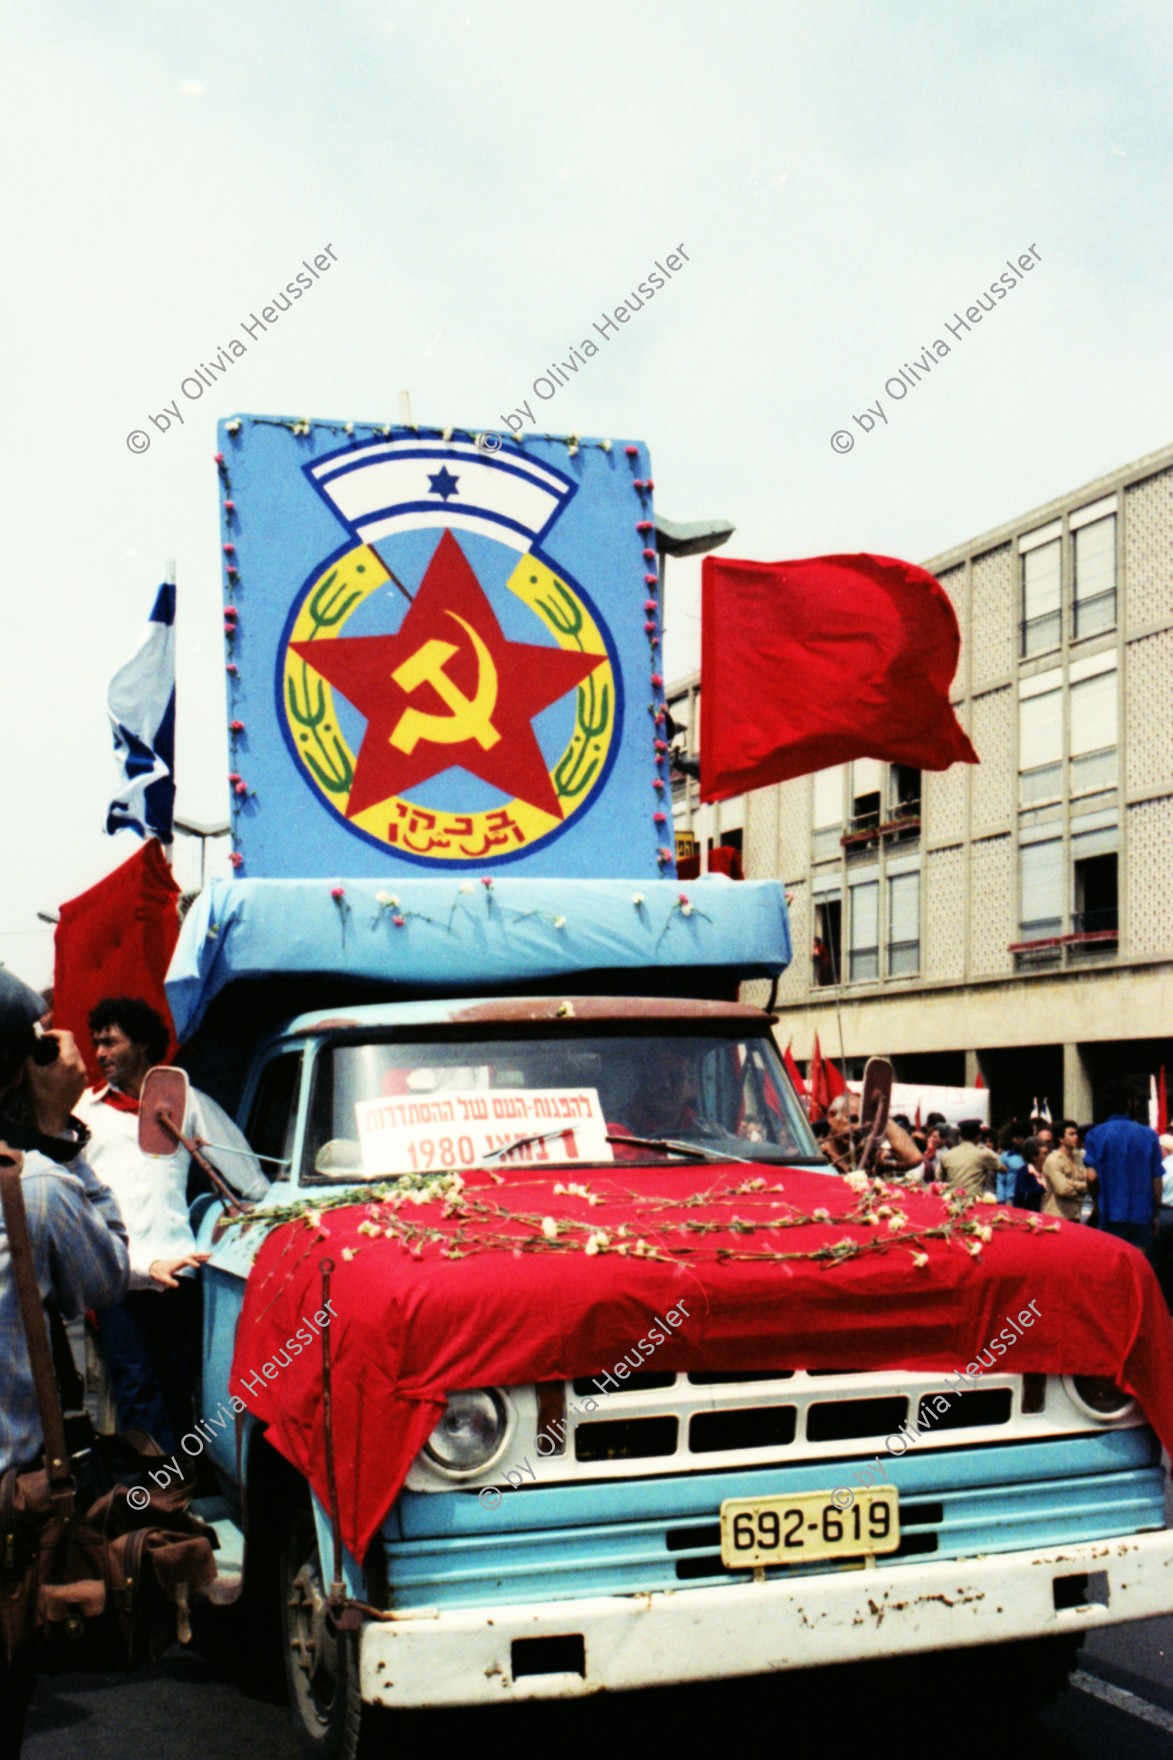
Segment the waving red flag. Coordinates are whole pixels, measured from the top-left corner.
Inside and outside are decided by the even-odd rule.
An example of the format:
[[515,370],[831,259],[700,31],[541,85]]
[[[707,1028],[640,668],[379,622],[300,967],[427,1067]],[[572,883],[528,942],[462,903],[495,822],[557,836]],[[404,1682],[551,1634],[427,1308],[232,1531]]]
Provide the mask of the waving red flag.
[[793,1057],[791,1049],[791,1041],[788,1042],[783,1055],[785,1068],[797,1095],[800,1099],[804,1099],[807,1093],[806,1086],[797,1064]]
[[816,1032],[809,1074],[809,1084],[810,1114],[812,1118],[824,1116],[834,1099],[847,1091],[847,1083],[836,1065],[822,1054],[818,1035]]
[[857,553],[769,564],[706,557],[702,571],[702,675],[701,792],[709,802],[864,756],[931,770],[979,760],[950,705],[949,694],[961,646],[954,609],[940,584],[924,569],[894,558]]
[[93,1081],[100,1080],[88,1031],[88,1012],[108,996],[132,996],[144,1000],[159,1012],[169,1027],[173,1024],[162,984],[178,937],[178,888],[158,840],[148,839],[120,866],[82,894],[62,905],[55,937],[54,1025],[72,1030]]

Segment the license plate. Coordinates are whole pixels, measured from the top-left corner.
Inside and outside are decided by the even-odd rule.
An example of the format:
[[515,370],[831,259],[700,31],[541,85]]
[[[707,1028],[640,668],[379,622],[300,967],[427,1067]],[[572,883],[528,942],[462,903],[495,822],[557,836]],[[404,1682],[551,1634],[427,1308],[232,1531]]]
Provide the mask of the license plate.
[[724,1500],[720,1507],[721,1555],[724,1567],[736,1569],[804,1563],[829,1558],[847,1558],[894,1551],[899,1545],[898,1491],[893,1486],[855,1490],[847,1507],[841,1507],[846,1493],[825,1491],[758,1498]]

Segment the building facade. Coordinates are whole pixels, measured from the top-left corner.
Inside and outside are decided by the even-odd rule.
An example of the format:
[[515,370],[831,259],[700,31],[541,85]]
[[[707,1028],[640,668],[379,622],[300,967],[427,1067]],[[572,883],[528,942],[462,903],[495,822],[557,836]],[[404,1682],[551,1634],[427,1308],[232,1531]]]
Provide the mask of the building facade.
[[[795,959],[778,986],[779,1033],[805,1059],[817,1030],[825,1052],[846,1055],[853,1075],[870,1053],[890,1055],[902,1080],[989,1086],[994,1119],[1025,1112],[1045,1095],[1055,1116],[1093,1117],[1106,1082],[1118,1074],[1173,1073],[1173,445],[927,562],[955,606],[963,640],[952,700],[982,762],[926,773],[868,759],[703,808],[690,778],[673,779],[677,833],[704,848],[732,841],[742,849],[747,877],[783,877],[790,891]],[[669,707],[696,752],[702,693],[695,677],[672,688]]]

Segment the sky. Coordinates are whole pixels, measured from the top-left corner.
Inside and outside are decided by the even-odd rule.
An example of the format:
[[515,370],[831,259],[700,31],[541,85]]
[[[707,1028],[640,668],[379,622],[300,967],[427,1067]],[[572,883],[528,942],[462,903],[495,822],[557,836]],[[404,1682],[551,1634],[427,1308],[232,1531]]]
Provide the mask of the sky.
[[[6,413],[3,442],[6,759],[0,774],[0,960],[38,985],[51,977],[51,930],[37,921],[134,853],[134,836],[102,834],[117,781],[104,698],[172,561],[178,583],[178,813],[203,824],[228,817],[214,421],[242,411],[395,422],[406,389],[416,422],[493,429],[531,393],[532,381],[680,244],[684,268],[534,419],[546,431],[646,439],[654,462],[657,511],[676,521],[723,517],[738,528],[725,553],[764,561],[861,549],[923,560],[1169,442],[1173,397],[1168,339],[1171,14],[1163,2],[778,0],[413,4],[374,0],[139,1],[9,0],[0,123],[5,139],[7,260],[0,287]],[[196,404],[180,397],[179,383],[328,243],[337,265]],[[665,673],[673,678],[699,665],[699,565],[669,565]],[[956,340],[943,324],[1034,246],[1037,266],[973,333]],[[951,351],[897,403],[884,382],[939,337]],[[181,885],[199,874],[195,844],[180,839],[174,860]],[[185,421],[161,433],[148,419],[177,399]],[[889,419],[869,432],[853,420],[880,399]],[[152,438],[141,454],[127,448],[132,429]]]

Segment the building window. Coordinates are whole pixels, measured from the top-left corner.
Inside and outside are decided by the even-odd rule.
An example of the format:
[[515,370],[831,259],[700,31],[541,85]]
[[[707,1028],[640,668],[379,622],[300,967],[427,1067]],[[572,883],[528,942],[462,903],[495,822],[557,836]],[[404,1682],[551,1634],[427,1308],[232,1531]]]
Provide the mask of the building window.
[[1100,822],[1071,836],[1072,879],[1072,934],[1069,946],[1069,959],[1079,963],[1116,957],[1118,945],[1118,827],[1111,813],[1095,816]]
[[1062,841],[1056,838],[1021,846],[1019,853],[1019,933],[1023,942],[1057,938],[1063,930],[1063,880]]
[[1059,646],[1061,630],[1061,540],[1057,538],[1026,551],[1021,556],[1022,617],[1021,630],[1021,654],[1026,656]]
[[921,773],[909,764],[890,764],[888,771],[888,813],[884,827],[884,841],[890,845],[894,843],[915,843],[921,833]]
[[1079,837],[1072,839],[1073,861],[1073,900],[1072,929],[1075,935],[1096,939],[1100,943],[1115,947],[1118,929],[1118,889],[1117,856],[1115,851],[1081,857],[1079,853]]
[[850,957],[849,975],[852,982],[874,980],[879,978],[879,881],[873,881],[855,885],[850,888]]
[[1070,688],[1070,789],[1073,796],[1115,786],[1117,779],[1117,675],[1114,658],[1110,665],[1093,676],[1073,681]]
[[892,764],[889,773],[889,812],[891,821],[899,822],[909,820],[919,821],[921,812],[921,771],[906,765]]
[[1061,797],[1062,790],[1063,735],[1061,673],[1056,670],[1027,681],[1031,694],[1022,696],[1019,705],[1019,798],[1021,807],[1032,806],[1043,800]]
[[850,830],[852,834],[877,834],[881,823],[884,779],[882,762],[875,759],[863,759],[854,761],[851,767],[852,808]]
[[815,773],[813,780],[812,841],[812,860],[817,861],[839,853],[843,822],[843,796],[844,772],[842,764]]
[[1116,627],[1116,522],[1114,514],[1078,528],[1073,533],[1073,579],[1072,638],[1077,639]]
[[892,877],[888,883],[888,926],[887,975],[891,978],[909,975],[918,972],[920,961],[920,873],[913,872]]
[[718,835],[708,838],[706,867],[709,873],[724,874],[733,879],[740,880],[744,878],[743,841],[743,831],[739,828],[722,830]]
[[815,988],[831,987],[839,984],[842,967],[842,904],[839,896],[827,896],[815,903],[815,934],[812,952],[813,958],[812,982]]

